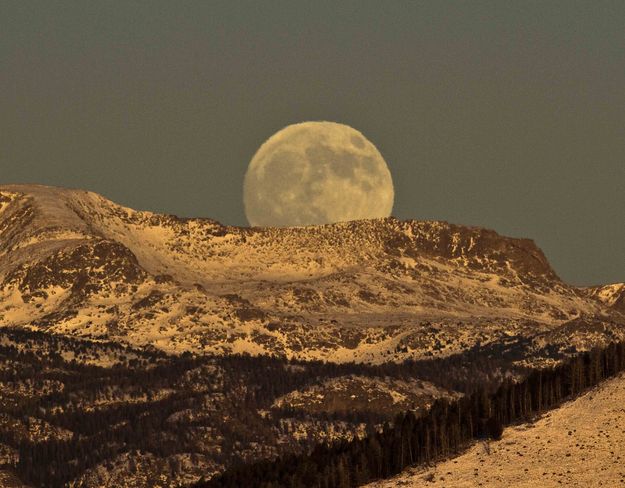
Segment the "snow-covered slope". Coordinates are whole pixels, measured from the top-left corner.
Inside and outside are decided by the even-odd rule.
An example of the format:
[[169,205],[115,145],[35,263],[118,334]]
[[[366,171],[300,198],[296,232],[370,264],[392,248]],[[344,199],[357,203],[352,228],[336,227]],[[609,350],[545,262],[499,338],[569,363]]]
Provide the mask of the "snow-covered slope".
[[219,353],[245,352],[331,360],[376,362],[450,353],[507,336],[544,334],[571,320],[596,316],[618,325],[623,317],[603,293],[570,287],[557,277],[539,248],[531,240],[506,238],[490,230],[433,222],[401,221],[391,218],[297,228],[241,228],[225,226],[209,219],[185,219],[124,208],[92,192],[30,185],[0,186],[0,324],[34,327],[60,333],[120,340],[137,345],[151,345],[173,353],[186,350]]
[[410,470],[394,479],[370,484],[369,488],[389,488],[444,487],[465,488],[478,486],[498,488],[512,486],[520,488],[548,487],[612,487],[625,485],[625,467],[622,447],[625,443],[625,408],[625,375],[607,381],[582,396],[547,414],[534,424],[507,428],[501,440],[485,443],[477,443],[461,456],[444,461],[431,468]]
[[330,379],[320,384],[312,385],[306,389],[293,391],[277,399],[273,404],[273,408],[284,408],[309,413],[337,413],[353,411],[368,412],[379,416],[386,415],[390,418],[397,413],[410,410],[415,411],[427,411],[435,399],[455,396],[451,392],[443,390],[428,382],[411,379],[406,381],[386,377],[382,378],[352,375],[348,375]]
[[607,305],[607,306],[625,313],[625,283],[616,283],[602,286],[590,287],[585,289],[589,296],[598,300]]

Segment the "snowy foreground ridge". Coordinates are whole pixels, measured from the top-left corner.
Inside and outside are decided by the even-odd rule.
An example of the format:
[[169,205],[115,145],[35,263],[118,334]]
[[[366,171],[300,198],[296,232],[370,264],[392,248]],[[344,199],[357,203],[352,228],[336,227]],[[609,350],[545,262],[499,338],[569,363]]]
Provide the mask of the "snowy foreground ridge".
[[507,428],[501,440],[475,444],[472,448],[461,456],[444,461],[431,468],[410,470],[393,479],[370,484],[367,488],[390,488],[443,487],[466,488],[479,486],[488,487],[546,488],[557,487],[611,487],[625,485],[625,454],[622,448],[625,443],[625,374],[606,381],[575,400],[564,404],[561,408],[549,412],[533,424]]
[[390,218],[297,228],[241,228],[224,226],[210,219],[184,219],[128,209],[90,192],[49,187],[12,185],[0,187],[0,325],[24,327],[89,338],[113,340],[175,352],[272,354],[292,358],[381,363],[385,361],[446,355],[493,341],[523,338],[540,348],[546,344],[584,349],[600,340],[622,338],[625,284],[583,289],[569,286],[557,277],[539,248],[531,240],[502,237],[493,231],[438,222],[400,221]]

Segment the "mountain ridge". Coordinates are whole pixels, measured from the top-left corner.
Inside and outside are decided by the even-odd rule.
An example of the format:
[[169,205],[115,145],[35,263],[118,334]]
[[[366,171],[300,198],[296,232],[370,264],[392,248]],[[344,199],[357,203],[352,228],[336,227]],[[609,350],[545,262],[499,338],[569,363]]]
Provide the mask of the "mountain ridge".
[[[625,290],[617,285],[579,288],[563,283],[533,240],[500,236],[494,230],[462,226],[439,221],[401,221],[391,218],[292,228],[250,228],[227,226],[211,219],[186,218],[129,209],[92,192],[35,185],[0,185],[0,324],[34,327],[60,333],[125,341],[135,345],[152,345],[170,352],[193,352],[271,354],[298,358],[377,362],[448,353],[497,336],[545,332],[570,321],[590,317],[619,318]],[[442,336],[450,346],[436,344]],[[475,326],[482,332],[474,337]]]

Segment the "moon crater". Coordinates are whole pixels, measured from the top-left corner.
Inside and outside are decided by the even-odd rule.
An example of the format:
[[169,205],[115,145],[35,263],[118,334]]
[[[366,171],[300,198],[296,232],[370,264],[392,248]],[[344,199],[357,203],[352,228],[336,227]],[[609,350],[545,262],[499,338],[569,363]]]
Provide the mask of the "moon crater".
[[342,221],[387,217],[392,211],[394,195],[392,179],[387,165],[377,148],[358,131],[346,125],[330,122],[305,122],[288,126],[276,133],[263,144],[251,160],[244,180],[244,206],[249,223],[253,226],[273,226],[277,227],[327,224]]

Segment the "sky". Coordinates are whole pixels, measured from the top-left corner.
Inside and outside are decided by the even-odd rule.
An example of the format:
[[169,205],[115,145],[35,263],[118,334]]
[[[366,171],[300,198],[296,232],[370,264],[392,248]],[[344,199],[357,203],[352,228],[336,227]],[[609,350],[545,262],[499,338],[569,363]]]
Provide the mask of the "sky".
[[625,2],[584,1],[464,2],[441,1],[222,1],[56,1],[4,0],[0,4],[0,183],[43,183],[92,190],[129,207],[193,217],[209,217],[231,225],[247,225],[242,202],[243,178],[249,161],[263,141],[286,125],[307,120],[331,120],[355,127],[378,147],[388,164],[396,186],[393,215],[401,219],[436,220],[491,228],[505,235],[535,239],[563,280],[578,285],[625,281]]

